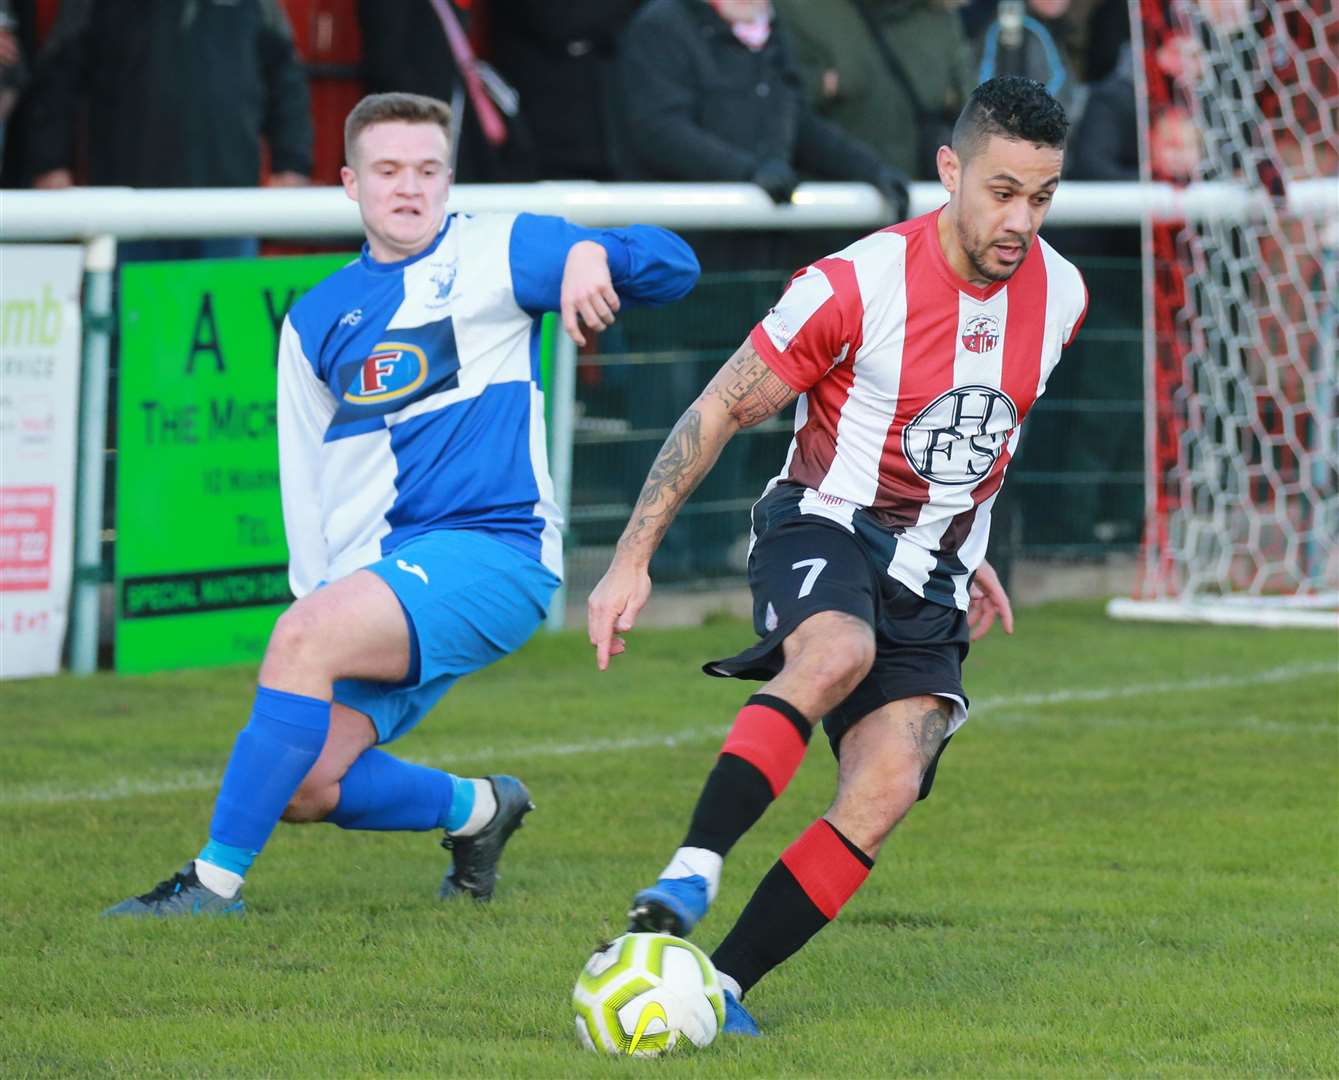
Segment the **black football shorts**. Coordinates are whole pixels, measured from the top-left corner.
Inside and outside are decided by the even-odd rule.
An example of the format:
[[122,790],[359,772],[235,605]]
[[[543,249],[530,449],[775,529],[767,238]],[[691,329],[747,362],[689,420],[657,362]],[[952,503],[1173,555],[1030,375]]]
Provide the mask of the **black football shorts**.
[[[783,642],[805,619],[822,612],[840,611],[862,619],[875,630],[876,656],[870,672],[823,721],[834,754],[840,756],[840,740],[856,722],[890,702],[927,694],[955,699],[953,731],[965,719],[967,699],[962,687],[962,663],[970,647],[966,612],[927,601],[888,574],[868,542],[829,519],[799,512],[795,486],[782,484],[754,506],[754,545],[747,564],[758,643],[734,656],[703,665],[707,675],[766,681],[779,673],[784,663]],[[920,799],[930,794],[939,754],[923,778]]]

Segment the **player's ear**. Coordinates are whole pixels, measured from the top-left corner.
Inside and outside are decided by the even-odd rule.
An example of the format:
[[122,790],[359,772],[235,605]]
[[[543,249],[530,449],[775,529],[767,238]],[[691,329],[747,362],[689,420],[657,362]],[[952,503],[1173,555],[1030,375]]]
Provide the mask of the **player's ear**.
[[340,178],[346,195],[352,200],[356,202],[358,199],[358,190],[357,175],[353,168],[347,165],[341,167],[340,172]]
[[951,194],[956,191],[960,180],[961,164],[959,157],[952,147],[945,145],[941,145],[937,153],[936,161],[938,174],[941,182],[945,189]]

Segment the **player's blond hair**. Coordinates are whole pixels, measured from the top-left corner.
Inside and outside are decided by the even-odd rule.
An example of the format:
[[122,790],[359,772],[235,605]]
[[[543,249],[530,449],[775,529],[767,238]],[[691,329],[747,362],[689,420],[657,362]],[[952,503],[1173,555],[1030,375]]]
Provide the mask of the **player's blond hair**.
[[428,96],[402,92],[391,92],[364,96],[351,111],[346,119],[344,130],[344,151],[346,163],[353,164],[353,153],[357,138],[366,128],[379,123],[396,122],[435,124],[442,129],[449,145],[451,136],[451,108],[444,101]]

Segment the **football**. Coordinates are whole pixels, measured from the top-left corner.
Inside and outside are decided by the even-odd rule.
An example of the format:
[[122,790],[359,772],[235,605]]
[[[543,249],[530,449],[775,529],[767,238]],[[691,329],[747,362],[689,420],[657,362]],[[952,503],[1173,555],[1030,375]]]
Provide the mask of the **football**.
[[577,1035],[586,1048],[617,1055],[656,1056],[670,1052],[684,1040],[700,1048],[713,1042],[724,1020],[724,999],[716,971],[707,956],[693,944],[671,935],[656,933],[628,933],[597,950],[585,964],[573,991]]

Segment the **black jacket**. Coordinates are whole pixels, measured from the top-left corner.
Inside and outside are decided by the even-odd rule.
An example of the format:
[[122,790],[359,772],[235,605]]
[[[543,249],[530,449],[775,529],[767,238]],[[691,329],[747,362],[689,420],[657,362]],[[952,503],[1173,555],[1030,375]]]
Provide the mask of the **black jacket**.
[[612,179],[614,175],[609,153],[613,88],[612,69],[616,37],[641,0],[491,0],[491,20],[494,61],[500,73],[519,91],[521,115],[526,123],[536,151],[536,175],[540,178]]
[[1067,172],[1072,178],[1099,181],[1134,181],[1139,179],[1139,142],[1137,124],[1137,102],[1134,82],[1131,50],[1128,44],[1123,47],[1112,73],[1092,89],[1076,130],[1070,139],[1067,154],[1070,160]]
[[878,182],[882,165],[871,149],[818,116],[808,103],[784,23],[776,21],[766,47],[755,53],[736,40],[729,26],[705,0],[650,0],[630,21],[621,42],[618,59],[617,131],[620,172],[630,179],[748,181],[765,162],[780,160],[804,174],[822,178]]
[[312,129],[306,80],[279,0],[64,0],[59,20],[34,69],[27,168],[29,176],[73,165],[78,102],[87,99],[89,179],[92,184],[155,187],[254,186],[261,176],[261,134],[269,139],[272,170],[309,174],[312,162]]

